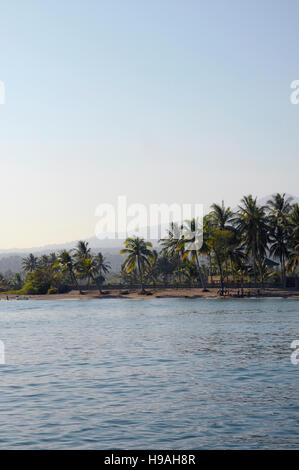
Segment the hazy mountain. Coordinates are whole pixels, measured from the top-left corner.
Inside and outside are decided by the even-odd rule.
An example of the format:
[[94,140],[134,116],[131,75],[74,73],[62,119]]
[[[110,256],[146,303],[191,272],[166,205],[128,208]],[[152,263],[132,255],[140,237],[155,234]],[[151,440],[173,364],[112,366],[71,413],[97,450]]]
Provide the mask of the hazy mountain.
[[5,274],[10,272],[13,273],[21,272],[22,268],[22,257],[17,255],[11,255],[9,256],[1,257],[0,260],[0,273]]
[[[266,205],[269,200],[273,198],[271,197],[274,195],[268,195],[270,196],[266,196],[258,200],[258,204],[261,205]],[[286,192],[285,198],[293,198],[291,202],[293,204],[298,203],[299,205],[299,197],[295,197],[287,193]]]
[[[67,244],[63,245],[56,245],[61,248],[55,250],[51,248],[52,249],[46,249],[39,251],[30,250],[22,253],[5,255],[4,253],[0,254],[0,273],[4,274],[9,273],[16,273],[22,271],[22,258],[28,255],[29,251],[34,253],[37,257],[43,254],[48,254],[54,251],[57,253],[63,248],[67,246]],[[93,249],[92,252],[96,253],[97,251],[101,251],[106,258],[109,262],[111,266],[111,272],[119,272],[124,258],[124,256],[119,253],[120,247],[112,249],[107,249],[103,248],[100,250]]]
[[[272,199],[272,198],[275,194],[271,195],[269,195],[264,197],[257,200],[257,203],[260,207],[261,206],[267,205],[268,201]],[[286,193],[286,199],[291,198],[293,198],[291,203],[293,204],[298,203],[299,205],[299,197],[296,197]],[[236,211],[238,210],[238,206],[237,206],[231,210]]]

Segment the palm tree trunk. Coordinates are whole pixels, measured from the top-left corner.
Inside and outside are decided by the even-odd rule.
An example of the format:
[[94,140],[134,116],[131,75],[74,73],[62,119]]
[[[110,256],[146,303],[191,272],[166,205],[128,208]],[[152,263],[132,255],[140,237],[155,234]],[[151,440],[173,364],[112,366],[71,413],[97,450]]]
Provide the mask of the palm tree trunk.
[[224,288],[224,282],[223,275],[222,264],[217,254],[216,255],[217,262],[219,269],[220,274],[221,290],[223,294]]
[[259,268],[261,280],[262,287],[264,290],[264,277],[262,265],[260,257],[259,259]]
[[[213,273],[212,262],[211,263],[211,258],[210,254],[208,254],[209,262],[210,269],[210,273]],[[214,283],[213,276],[213,274],[210,274],[210,280],[212,284]]]
[[226,276],[226,281],[227,285],[229,283],[228,274],[228,265],[227,260],[225,257],[225,262]]
[[203,290],[206,291],[206,285],[203,273],[202,272],[201,267],[200,265],[197,250],[196,252],[196,258],[198,270],[202,286]]
[[75,284],[76,289],[79,290],[80,290],[78,282],[75,274],[73,270],[70,270],[71,277],[73,281]]
[[283,287],[285,290],[286,286],[286,277],[285,262],[285,258],[283,253],[281,259],[281,264],[282,280]]
[[93,281],[96,285],[99,291],[100,295],[102,295],[102,292],[101,285],[93,275],[91,277]]
[[138,268],[140,279],[141,289],[141,293],[144,293],[145,292],[143,282],[143,273],[141,269],[141,265],[139,255],[138,257]]
[[252,249],[253,263],[254,279],[254,284],[256,288],[257,286],[257,281],[256,264],[256,251],[255,246],[254,244]]

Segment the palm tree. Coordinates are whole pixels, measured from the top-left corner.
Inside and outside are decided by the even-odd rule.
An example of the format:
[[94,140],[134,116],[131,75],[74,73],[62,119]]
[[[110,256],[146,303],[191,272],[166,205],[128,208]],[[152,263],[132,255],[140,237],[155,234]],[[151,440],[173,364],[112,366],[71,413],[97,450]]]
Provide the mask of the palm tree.
[[183,275],[186,277],[188,281],[192,284],[198,279],[199,273],[197,267],[195,263],[188,259],[185,259],[180,269]]
[[23,281],[22,277],[20,273],[16,273],[13,278],[11,282],[13,286],[14,289],[17,290],[21,289],[22,285],[23,285]]
[[275,258],[279,259],[281,268],[281,276],[282,284],[285,289],[286,285],[286,261],[288,258],[290,253],[289,248],[289,233],[287,227],[283,226],[277,223],[271,227],[270,238],[271,246],[270,244],[269,254]]
[[210,247],[210,251],[214,254],[217,266],[219,270],[220,276],[221,290],[223,293],[224,287],[224,281],[223,264],[227,258],[228,250],[232,242],[234,235],[233,231],[216,227],[214,227],[211,232],[208,242]]
[[151,261],[153,258],[153,252],[149,249],[153,245],[149,242],[147,242],[142,238],[137,237],[133,238],[130,237],[125,240],[124,244],[126,248],[121,250],[119,254],[128,254],[123,264],[123,266],[127,273],[129,273],[134,270],[137,265],[140,282],[141,289],[141,293],[145,293],[143,278],[144,278],[144,271],[146,266],[150,266]]
[[50,266],[53,266],[55,263],[57,259],[57,256],[55,252],[53,252],[49,254],[49,262]]
[[224,201],[222,201],[222,205],[214,204],[211,205],[212,210],[209,215],[210,215],[211,223],[216,226],[220,229],[225,230],[230,228],[231,227],[230,222],[232,218],[233,214],[229,206],[227,209],[224,205]]
[[164,254],[170,258],[175,258],[177,261],[176,272],[178,275],[180,281],[181,281],[182,267],[182,263],[183,263],[182,259],[184,252],[184,245],[181,241],[183,228],[183,224],[179,224],[175,222],[171,222],[168,231],[168,238],[162,239],[158,242],[162,245],[162,250],[161,254],[164,255]]
[[73,260],[71,254],[66,250],[64,250],[58,255],[57,262],[60,266],[62,270],[68,272],[74,285],[75,285],[76,289],[80,291],[77,278],[75,272],[75,268]]
[[256,265],[258,262],[260,273],[262,273],[262,262],[266,255],[268,239],[268,226],[264,206],[260,207],[257,204],[257,198],[253,199],[252,195],[242,197],[240,206],[235,218],[231,221],[234,223],[237,230],[241,235],[246,253],[251,255],[255,287],[257,284],[257,274]]
[[35,271],[38,267],[38,259],[39,258],[35,257],[32,253],[28,255],[28,257],[23,258],[22,261],[23,270],[27,273],[31,273]]
[[175,255],[171,256],[166,253],[162,251],[160,255],[158,257],[156,261],[157,274],[162,276],[165,285],[166,285],[168,281],[168,277],[173,274],[178,265],[178,256],[174,254]]
[[80,260],[89,258],[90,256],[91,249],[87,246],[89,245],[88,242],[81,240],[79,241],[78,241],[75,249],[74,250],[74,256],[77,261],[81,261]]
[[297,203],[293,205],[289,215],[290,231],[291,232],[290,241],[289,245],[290,249],[289,257],[287,265],[287,269],[293,273],[294,273],[299,265],[299,204]]
[[171,222],[168,231],[168,238],[162,239],[161,238],[160,243],[162,246],[162,252],[165,254],[169,256],[173,256],[179,252],[182,255],[184,251],[184,247],[180,245],[180,241],[182,236],[183,225],[180,225],[174,222]]
[[193,219],[185,222],[184,227],[184,232],[179,242],[177,247],[177,251],[183,250],[182,260],[189,259],[193,262],[196,262],[197,268],[203,291],[207,291],[205,277],[200,263],[199,256],[201,253],[202,246],[198,240],[202,237],[202,233],[198,227],[198,221],[193,218]]
[[[223,200],[221,206],[217,204],[211,204],[212,211],[208,215],[208,221],[210,225],[210,230],[212,233],[215,228],[221,231],[234,231],[234,229],[230,223],[233,217],[233,213],[230,207],[225,208]],[[229,244],[225,244],[225,252],[223,262],[225,263],[225,267],[227,282],[228,280],[228,258]],[[232,236],[231,238],[231,243],[234,241]],[[219,239],[219,234],[218,237]]]
[[[95,280],[97,284],[98,285],[102,286],[101,285],[105,280],[105,275],[110,271],[111,267],[110,263],[108,262],[101,252],[100,252],[92,259],[94,259],[95,265],[95,272],[97,276]],[[100,289],[100,294],[101,292],[101,287]]]
[[104,279],[105,278],[101,279],[102,277],[103,276],[99,275],[99,270],[98,265],[95,258],[90,257],[86,258],[82,258],[76,265],[77,269],[77,271],[83,278],[87,278],[91,279],[95,283],[99,290],[100,294],[102,294],[101,285]]
[[287,264],[287,269],[293,273],[294,273],[299,265],[299,239],[297,243],[294,247],[293,247],[289,255],[289,258]]
[[284,222],[287,218],[292,208],[291,203],[293,199],[294,198],[290,197],[286,198],[286,194],[285,193],[281,194],[277,193],[271,197],[273,198],[269,200],[268,199],[267,205],[270,211],[270,217],[275,217],[273,218],[279,219],[280,222]]
[[292,206],[288,219],[290,228],[290,244],[291,248],[294,248],[299,242],[299,204],[297,203]]
[[97,266],[97,270],[99,273],[99,274],[104,276],[104,275],[108,273],[111,268],[111,266],[109,262],[106,259],[100,251],[94,258]]
[[[80,270],[80,266],[84,260],[85,260],[91,257],[91,250],[88,246],[88,242],[81,240],[79,241],[78,241],[76,246],[74,250],[74,257],[76,261],[76,265],[75,263],[76,269],[81,272],[80,273],[81,277],[85,277],[83,273],[84,270]],[[88,275],[86,276],[87,280],[87,289],[89,289],[90,281],[91,277],[92,276]]]
[[44,268],[44,267],[48,267],[50,262],[48,256],[44,254],[44,255],[41,256],[39,260],[39,267]]
[[270,232],[270,247],[269,254],[275,258],[279,259],[281,267],[281,275],[283,287],[286,288],[286,261],[289,255],[290,229],[289,216],[291,209],[290,203],[293,198],[285,198],[285,194],[281,194],[277,193],[272,199],[268,201]]

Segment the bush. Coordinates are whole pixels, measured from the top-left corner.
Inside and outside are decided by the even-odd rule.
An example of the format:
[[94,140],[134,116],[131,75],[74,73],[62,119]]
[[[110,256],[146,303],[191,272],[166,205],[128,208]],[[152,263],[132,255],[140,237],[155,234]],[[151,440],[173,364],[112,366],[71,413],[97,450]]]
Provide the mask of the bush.
[[29,282],[27,283],[26,283],[24,287],[19,291],[20,294],[33,295],[38,294],[40,293],[38,288],[31,283]]
[[53,287],[52,287],[47,291],[47,295],[49,295],[58,294],[59,292],[57,288]]
[[51,286],[51,279],[49,273],[45,269],[37,268],[34,272],[27,275],[24,287],[21,290],[22,294],[32,294],[30,295],[39,294],[46,294]]

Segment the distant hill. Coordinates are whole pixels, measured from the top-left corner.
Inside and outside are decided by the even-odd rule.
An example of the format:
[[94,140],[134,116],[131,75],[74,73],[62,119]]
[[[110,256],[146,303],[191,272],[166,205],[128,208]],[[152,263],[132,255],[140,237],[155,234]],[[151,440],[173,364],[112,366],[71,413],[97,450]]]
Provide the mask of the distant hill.
[[[269,200],[274,196],[274,194],[272,195],[266,196],[258,200],[258,204],[262,206],[262,205],[266,205]],[[299,205],[299,197],[295,197],[287,193],[286,194],[286,199],[291,198],[293,198],[292,199],[291,203],[293,204],[298,203]]]
[[[275,194],[271,195],[269,195],[264,197],[257,200],[257,204],[260,206],[262,206],[267,205],[268,201],[272,199],[272,198]],[[286,199],[291,198],[292,198],[292,204],[298,203],[299,205],[299,197],[295,197],[287,193],[286,194]],[[233,211],[237,211],[240,203],[239,201],[239,205],[232,209]]]
[[[28,252],[23,252],[23,253],[7,255],[3,254],[0,254],[0,273],[3,274],[22,272],[22,258],[28,255]],[[109,262],[111,266],[111,272],[115,273],[119,272],[124,258],[124,256],[119,254],[120,248],[113,249],[102,249],[100,250]],[[54,249],[37,252],[33,252],[37,256],[55,251]],[[57,253],[61,250],[56,250],[56,254]],[[97,250],[91,250],[96,253]]]
[[5,256],[0,258],[0,273],[4,274],[21,272],[22,268],[22,257],[18,255],[11,255],[9,256]]

